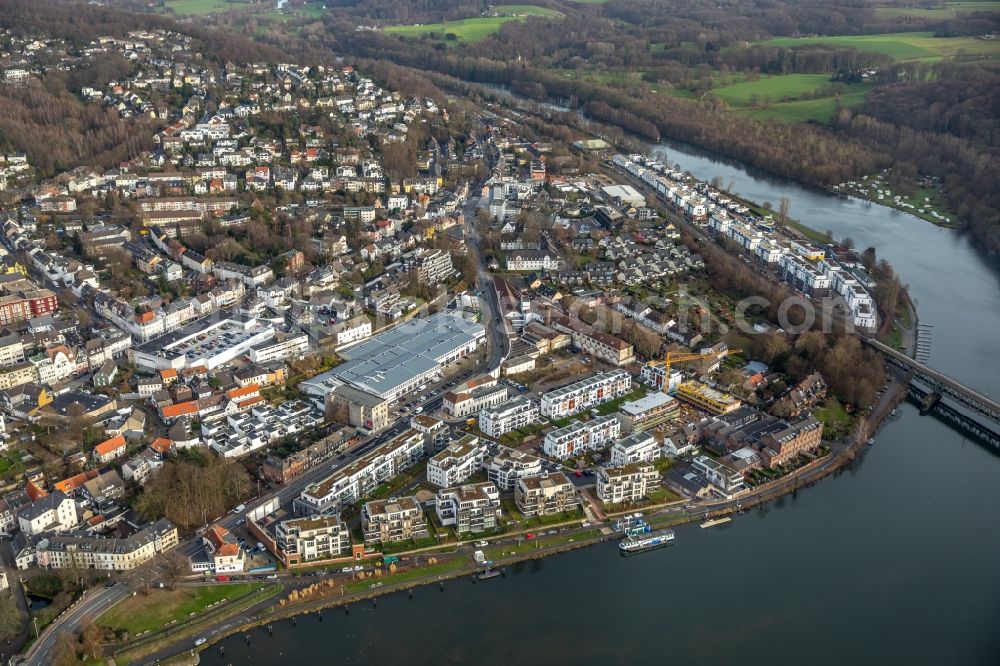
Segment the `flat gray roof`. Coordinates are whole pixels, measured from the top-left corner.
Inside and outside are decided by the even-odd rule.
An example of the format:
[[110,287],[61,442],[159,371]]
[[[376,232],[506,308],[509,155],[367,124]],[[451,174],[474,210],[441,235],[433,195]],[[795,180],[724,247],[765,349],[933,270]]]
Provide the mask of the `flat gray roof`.
[[438,313],[426,319],[411,320],[341,353],[347,361],[333,369],[303,383],[303,388],[313,393],[326,394],[340,382],[377,395],[387,395],[397,387],[415,378],[428,374],[439,368],[448,356],[485,335],[485,328],[480,324],[467,321],[456,314]]

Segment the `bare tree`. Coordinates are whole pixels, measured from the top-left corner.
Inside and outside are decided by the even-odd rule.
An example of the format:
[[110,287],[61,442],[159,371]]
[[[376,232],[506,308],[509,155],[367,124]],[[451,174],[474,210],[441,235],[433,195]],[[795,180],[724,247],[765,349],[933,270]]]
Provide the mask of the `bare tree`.
[[791,203],[789,198],[786,196],[781,196],[779,203],[779,212],[778,219],[780,224],[783,225],[787,222],[790,210]]
[[187,560],[178,551],[170,551],[161,555],[158,565],[166,582],[169,584],[171,590],[175,589],[177,581],[184,577],[189,572],[189,566]]

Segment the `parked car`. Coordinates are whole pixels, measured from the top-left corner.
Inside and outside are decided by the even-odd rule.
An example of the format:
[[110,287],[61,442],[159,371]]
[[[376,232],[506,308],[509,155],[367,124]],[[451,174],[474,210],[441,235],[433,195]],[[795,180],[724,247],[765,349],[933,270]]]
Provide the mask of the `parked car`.
[[485,547],[489,545],[488,541],[484,540],[479,540],[481,541],[476,541],[474,545],[480,548]]
[[194,645],[197,647],[203,645],[207,642],[207,638],[201,637],[194,641]]
[[351,566],[346,566],[341,569],[341,573],[349,574],[353,572],[353,570]]
[[532,532],[530,532],[525,535],[526,539],[531,540],[535,539],[536,535]]

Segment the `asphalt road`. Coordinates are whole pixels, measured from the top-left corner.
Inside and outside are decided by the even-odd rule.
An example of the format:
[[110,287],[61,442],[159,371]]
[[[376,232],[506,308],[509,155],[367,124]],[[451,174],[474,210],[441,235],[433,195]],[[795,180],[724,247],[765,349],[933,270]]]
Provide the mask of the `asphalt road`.
[[80,600],[48,627],[27,653],[25,663],[31,666],[43,666],[52,662],[52,652],[60,635],[67,632],[78,633],[87,621],[95,618],[111,606],[122,600],[131,594],[129,584],[119,583],[111,588],[97,588],[90,591]]

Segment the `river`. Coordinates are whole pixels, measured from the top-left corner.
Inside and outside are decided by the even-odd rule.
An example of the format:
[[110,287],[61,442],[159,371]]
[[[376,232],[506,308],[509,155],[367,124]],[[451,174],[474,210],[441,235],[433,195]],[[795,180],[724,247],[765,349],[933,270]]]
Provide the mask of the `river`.
[[[1000,504],[1000,457],[905,404],[876,436],[876,443],[847,469],[805,490],[716,528],[680,527],[673,547],[623,560],[610,543],[514,567],[505,578],[471,584],[467,579],[449,582],[443,593],[432,587],[380,599],[376,608],[357,605],[349,615],[330,609],[322,623],[313,616],[275,624],[273,638],[255,629],[250,647],[238,636],[225,641],[225,657],[213,648],[203,654],[203,664],[347,663],[352,664],[645,664],[650,663],[839,664],[994,664],[1000,662],[1000,636],[994,626],[1000,607],[1000,530],[993,509]],[[933,325],[931,365],[982,391],[1000,391],[1000,356],[993,345],[1000,330],[1000,273],[959,234],[881,206],[840,198],[748,170],[678,143],[660,147],[670,161],[706,181],[717,175],[747,199],[776,202],[788,195],[793,217],[819,230],[852,237],[860,248],[871,245],[900,272],[918,306],[921,321]]]

